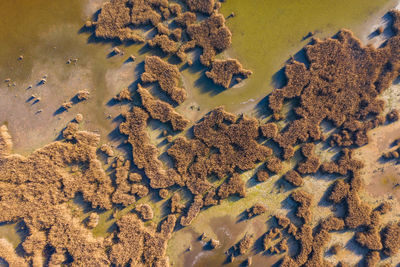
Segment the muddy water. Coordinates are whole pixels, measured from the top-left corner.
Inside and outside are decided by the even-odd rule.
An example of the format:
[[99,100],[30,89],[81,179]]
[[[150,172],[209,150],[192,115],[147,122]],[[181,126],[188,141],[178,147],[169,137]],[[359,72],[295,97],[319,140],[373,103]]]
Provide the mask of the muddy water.
[[[140,73],[141,63],[146,55],[140,45],[120,46],[125,54],[121,56],[107,57],[113,44],[94,42],[89,33],[81,32],[81,27],[101,5],[104,0],[22,0],[4,1],[0,2],[0,62],[0,124],[6,123],[12,135],[16,153],[27,154],[57,138],[61,129],[78,113],[84,114],[83,129],[99,132],[103,142],[120,143],[120,137],[112,132],[118,125],[118,120],[113,121],[125,107],[109,104],[110,99],[123,88],[135,81]],[[237,57],[246,68],[253,70],[253,76],[234,88],[223,90],[204,78],[204,69],[197,64],[184,70],[182,81],[191,97],[179,109],[193,120],[199,119],[203,114],[215,106],[225,105],[230,111],[249,110],[272,89],[272,75],[282,67],[286,59],[308,42],[300,39],[310,31],[316,31],[318,37],[329,36],[342,27],[353,29],[357,32],[361,31],[360,25],[368,18],[380,15],[395,2],[390,0],[374,1],[355,0],[350,2],[342,0],[336,1],[333,7],[329,0],[317,1],[311,0],[299,2],[286,0],[276,1],[253,0],[250,6],[247,1],[231,0],[223,4],[222,11],[226,17],[233,11],[236,16],[226,22],[233,33],[233,47],[219,57]],[[209,216],[209,227],[214,231],[213,235],[222,242],[221,248],[215,251],[204,250],[202,244],[196,240],[198,233],[188,231],[180,235],[188,237],[194,249],[185,255],[183,247],[181,254],[186,266],[218,266],[225,260],[224,252],[244,235],[244,223],[237,223],[230,217],[219,217],[214,214]],[[56,113],[61,104],[71,98],[81,89],[87,89],[92,93],[87,103],[77,103],[69,112]],[[15,245],[20,241],[15,231],[15,225],[0,225],[0,237],[5,237]],[[266,229],[265,221],[255,220],[251,229],[260,236]],[[258,254],[252,258],[254,263],[272,264],[275,260]],[[125,63],[130,53],[139,57],[135,63]],[[257,194],[249,194],[245,201],[252,202],[261,196]],[[104,223],[97,229],[100,235],[106,231],[109,225]],[[28,101],[33,94],[42,98],[39,102]],[[200,106],[199,112],[188,109],[193,104]],[[43,85],[36,84],[46,75],[47,83]],[[69,59],[79,59],[75,64],[66,64]],[[178,267],[183,263],[177,258],[172,259]],[[110,216],[107,212],[104,216],[104,222]],[[2,82],[10,77],[11,83]],[[17,60],[21,54],[23,59]]]

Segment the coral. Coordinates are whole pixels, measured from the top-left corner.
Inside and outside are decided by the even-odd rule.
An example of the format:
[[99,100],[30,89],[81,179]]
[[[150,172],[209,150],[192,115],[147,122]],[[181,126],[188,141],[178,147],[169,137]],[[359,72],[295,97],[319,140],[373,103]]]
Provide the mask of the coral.
[[163,60],[156,56],[148,56],[145,60],[145,72],[141,76],[143,83],[158,82],[160,88],[168,94],[171,98],[173,100],[179,104],[185,100],[187,96],[185,89],[178,87],[180,76],[179,69],[175,66],[163,61]]
[[216,60],[212,62],[211,70],[205,73],[208,78],[212,79],[214,83],[222,86],[227,89],[230,85],[234,75],[239,75],[245,78],[249,77],[252,73],[251,71],[243,69],[243,68],[239,61],[235,59],[228,59],[226,60]]

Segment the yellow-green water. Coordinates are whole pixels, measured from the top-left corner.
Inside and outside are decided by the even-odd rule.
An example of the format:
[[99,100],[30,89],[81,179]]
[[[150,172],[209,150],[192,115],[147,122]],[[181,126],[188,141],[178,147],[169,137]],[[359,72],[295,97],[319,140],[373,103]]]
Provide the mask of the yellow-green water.
[[[240,59],[245,68],[253,70],[253,75],[244,82],[243,86],[222,91],[203,76],[204,69],[190,68],[182,72],[192,101],[199,103],[203,112],[220,105],[225,105],[231,112],[241,108],[240,103],[253,99],[257,100],[254,104],[272,90],[272,76],[283,66],[286,60],[308,42],[300,40],[311,31],[317,31],[317,37],[329,37],[341,28],[348,28],[358,33],[362,31],[362,27],[367,19],[382,13],[382,9],[392,7],[396,1],[390,0],[378,0],[374,1],[356,0],[349,1],[309,0],[296,1],[290,0],[253,0],[249,1],[237,0],[229,0],[222,4],[222,12],[226,17],[233,11],[236,16],[226,21],[233,34],[232,47],[218,57],[228,56]],[[90,6],[103,0],[34,0],[20,0],[8,1],[2,0],[0,6],[0,81],[8,77],[18,82],[16,87],[5,88],[3,83],[0,87],[0,94],[26,94],[24,89],[19,84],[32,83],[31,76],[34,66],[42,64],[49,68],[53,67],[55,75],[68,85],[71,66],[64,64],[69,57],[79,58],[78,66],[88,71],[87,79],[92,80],[93,99],[81,112],[92,121],[93,127],[100,125],[103,141],[107,141],[107,135],[113,128],[111,122],[105,119],[105,112],[111,112],[105,105],[113,95],[122,89],[122,85],[128,85],[137,79],[133,71],[114,84],[107,86],[108,70],[115,70],[115,76],[121,75],[119,69],[130,54],[138,55],[137,63],[141,62],[146,54],[139,55],[138,52],[142,45],[134,45],[123,47],[126,57],[106,58],[111,47],[111,43],[97,43],[89,42],[89,33],[78,33],[83,24],[90,16]],[[190,227],[199,232],[203,231],[202,223],[207,222],[217,213],[229,212],[232,216],[236,216],[252,203],[258,202],[262,194],[256,193],[257,186],[243,202],[234,204],[238,209],[228,209],[224,205],[207,210]],[[2,113],[0,108],[0,122],[7,121],[12,134],[18,130],[33,131],[35,127],[43,127],[48,131],[46,124],[37,124],[30,126],[14,126],[17,122],[11,114]],[[30,147],[22,147],[21,151],[37,148],[53,140],[53,136],[38,135],[37,139],[16,142],[16,150],[25,141]],[[108,220],[111,211],[101,217],[101,223],[94,231],[96,235],[103,235],[115,220]],[[17,245],[16,236],[11,232],[12,225],[0,226],[0,237],[5,237]],[[60,130],[76,112],[63,116],[59,123],[51,123],[59,118],[49,116],[48,123]],[[59,89],[54,87],[54,98],[61,94],[69,95],[68,88]],[[178,248],[181,241],[174,237],[169,244],[172,249]],[[174,251],[172,260],[177,262],[180,251]],[[16,60],[22,53],[24,57],[23,62]],[[43,100],[44,105],[54,99],[49,98]],[[155,206],[156,214],[159,214],[157,207],[164,201]],[[70,88],[71,92],[77,88]]]

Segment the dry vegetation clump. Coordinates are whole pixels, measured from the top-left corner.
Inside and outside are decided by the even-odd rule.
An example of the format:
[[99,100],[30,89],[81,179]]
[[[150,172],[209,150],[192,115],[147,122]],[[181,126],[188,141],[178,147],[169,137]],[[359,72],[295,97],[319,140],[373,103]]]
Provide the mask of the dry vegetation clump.
[[109,144],[104,144],[100,147],[100,151],[101,151],[106,155],[109,157],[113,157],[114,156],[114,152],[112,148]]
[[169,239],[175,225],[176,219],[174,216],[168,216],[166,220],[161,225],[161,231],[157,232],[151,227],[146,228],[141,220],[139,220],[135,214],[129,214],[122,217],[121,219],[117,221],[118,230],[119,230],[117,237],[118,239],[117,243],[112,246],[110,253],[110,258],[113,263],[118,266],[124,266],[129,263],[133,266],[139,266],[143,264],[145,266],[156,266],[161,262],[167,263],[168,259],[165,257],[167,241]]
[[166,92],[171,98],[171,99],[180,104],[186,99],[187,95],[185,89],[178,87],[180,76],[178,68],[175,66],[163,61],[162,59],[156,56],[148,56],[145,60],[145,72],[141,76],[142,81],[145,83],[153,82],[157,82],[162,90]]
[[168,197],[168,193],[169,194],[167,189],[162,189],[160,190],[159,191],[159,195],[162,199],[166,199]]
[[256,203],[252,208],[246,210],[248,219],[264,213],[267,212],[267,207],[264,205],[260,203]]
[[252,73],[251,71],[244,69],[240,63],[237,59],[229,59],[225,60],[216,60],[212,62],[211,70],[205,73],[208,78],[212,79],[214,83],[222,86],[227,89],[230,85],[234,75],[239,75],[245,78],[249,77]]
[[[365,132],[376,124],[373,120],[383,109],[383,101],[376,98],[382,91],[389,87],[390,83],[397,77],[398,69],[400,67],[398,53],[400,48],[397,44],[400,37],[396,35],[389,39],[386,45],[376,49],[370,46],[362,46],[359,40],[355,38],[351,32],[342,29],[337,35],[337,39],[317,40],[312,44],[305,47],[305,52],[310,65],[308,68],[303,64],[295,61],[286,66],[287,85],[281,89],[274,90],[270,96],[269,106],[276,115],[281,111],[283,104],[286,99],[298,98],[300,105],[294,109],[299,118],[291,122],[289,126],[274,139],[283,148],[295,145],[298,141],[303,142],[310,140],[315,141],[321,139],[321,130],[319,126],[323,120],[331,121],[334,125],[345,130],[348,137],[348,142],[339,144],[345,146],[354,145],[362,145],[369,142]],[[396,17],[398,13],[391,13]]]
[[146,204],[140,204],[135,207],[135,211],[138,212],[143,220],[149,220],[153,219],[154,215],[153,211],[150,205]]
[[187,28],[190,25],[196,22],[197,18],[195,13],[191,12],[187,11],[189,12],[179,13],[177,16],[174,21],[176,24],[183,28]]
[[88,99],[90,95],[90,92],[89,91],[85,89],[86,90],[80,90],[76,95],[76,96],[79,101],[83,101]]
[[73,102],[71,101],[66,101],[68,102],[64,102],[61,106],[63,109],[67,111],[71,108],[72,108],[73,104]]
[[203,48],[203,52],[200,58],[201,63],[206,66],[210,66],[217,52],[224,50],[230,46],[231,42],[231,37],[232,35],[230,31],[225,25],[225,20],[223,14],[212,14],[211,16],[197,24],[194,23],[187,26],[187,32],[190,38],[195,41],[197,46]]
[[138,107],[134,107],[132,111],[125,113],[125,122],[121,123],[119,127],[121,133],[128,136],[128,141],[132,146],[133,160],[135,164],[139,169],[143,169],[146,175],[150,180],[150,186],[153,188],[166,188],[173,185],[181,179],[174,169],[165,169],[162,163],[158,158],[158,150],[151,142],[146,130],[148,115],[144,110]]
[[400,251],[400,224],[398,223],[391,223],[384,228],[382,232],[383,248],[383,252],[388,256],[392,256],[396,254]]
[[152,39],[148,41],[149,46],[152,47],[160,47],[162,51],[169,54],[173,54],[177,52],[179,48],[179,43],[172,40],[171,40],[169,36],[165,34],[158,34]]
[[275,123],[271,122],[260,126],[260,128],[262,136],[266,137],[267,138],[273,138],[277,135],[278,131],[278,127]]
[[166,122],[170,122],[174,131],[181,131],[185,129],[189,123],[189,120],[185,119],[183,116],[176,112],[172,106],[166,102],[160,100],[156,100],[149,92],[148,90],[144,88],[138,83],[138,87],[137,91],[140,95],[143,107],[147,110],[152,118],[160,121],[164,123]]
[[245,197],[246,193],[245,182],[241,179],[239,175],[235,173],[229,180],[228,182],[222,184],[219,189],[218,192],[218,196],[222,199],[228,198],[228,197],[232,195],[236,195],[236,194],[241,197]]
[[400,114],[398,110],[396,109],[394,109],[390,111],[386,116],[388,122],[394,122],[399,120]]
[[155,0],[151,1],[137,0],[112,0],[102,5],[101,11],[96,22],[92,23],[96,27],[95,31],[96,37],[107,39],[118,39],[122,41],[127,41],[144,42],[144,37],[132,30],[131,26],[135,27],[149,24],[156,26],[162,19],[160,14],[161,10],[165,10],[168,9],[168,1],[164,0]]
[[291,194],[292,199],[300,204],[299,205],[297,209],[296,217],[297,216],[303,219],[305,223],[311,222],[311,212],[312,198],[311,194],[301,190],[297,190]]
[[366,266],[368,267],[372,267],[377,266],[377,265],[381,259],[380,255],[378,251],[371,251],[367,254],[366,259]]
[[204,206],[210,206],[217,205],[219,203],[219,199],[216,198],[217,194],[215,189],[210,189],[206,194],[204,198]]
[[298,172],[294,170],[290,170],[284,175],[284,179],[291,184],[298,187],[303,185],[304,182],[302,177],[301,176]]
[[127,206],[133,204],[136,200],[135,196],[131,192],[132,188],[130,183],[128,179],[129,175],[130,165],[130,161],[125,160],[122,158],[117,158],[114,164],[115,170],[115,179],[116,189],[113,194],[112,199],[113,203],[118,204],[122,204],[123,206]]
[[282,165],[282,161],[276,157],[273,156],[267,160],[266,167],[268,170],[274,173],[278,173],[282,170],[283,166]]
[[181,213],[185,206],[182,202],[181,204],[181,197],[179,193],[174,193],[172,197],[171,198],[171,202],[170,206],[171,210],[171,213]]
[[119,92],[117,96],[114,96],[114,99],[118,101],[131,101],[132,99],[131,94],[128,88],[124,88],[120,93]]
[[[176,171],[183,176],[182,181],[185,181],[188,188],[193,194],[205,193],[212,186],[207,179],[210,175],[215,174],[220,179],[233,174],[236,168],[243,170],[249,170],[255,167],[257,162],[265,160],[273,151],[269,148],[259,144],[256,140],[259,134],[258,129],[258,124],[257,120],[244,118],[238,119],[235,115],[225,112],[222,108],[218,108],[212,111],[193,127],[194,139],[188,140],[181,137],[177,138],[167,152],[174,159]],[[209,153],[212,149],[219,152]],[[228,188],[223,184],[223,190]]]
[[248,234],[246,233],[244,237],[239,241],[238,246],[239,254],[243,255],[247,253],[254,243],[254,235],[252,234]]
[[203,207],[203,200],[201,195],[197,195],[194,197],[194,201],[191,204],[187,213],[186,216],[182,216],[181,219],[180,224],[183,226],[189,226],[199,213],[201,208]]
[[315,146],[314,143],[306,143],[302,148],[301,150],[303,155],[306,159],[305,161],[299,163],[297,167],[297,171],[301,174],[315,174],[318,170],[320,166],[320,161],[319,159],[314,153]]
[[328,232],[333,231],[338,231],[344,229],[345,225],[343,219],[336,217],[332,216],[323,220],[320,224],[321,229],[328,231]]
[[321,170],[322,172],[331,173],[336,173],[341,175],[345,175],[349,173],[354,173],[358,171],[364,167],[364,164],[360,161],[356,159],[353,158],[353,150],[352,150],[345,148],[341,150],[341,155],[339,159],[335,162],[334,161],[328,162],[323,163],[321,166]]
[[263,182],[267,180],[268,180],[269,176],[268,172],[265,170],[259,170],[256,175],[257,179],[259,182]]
[[204,13],[210,15],[213,13],[216,2],[215,0],[185,0],[186,3],[191,11],[195,12],[199,12]]

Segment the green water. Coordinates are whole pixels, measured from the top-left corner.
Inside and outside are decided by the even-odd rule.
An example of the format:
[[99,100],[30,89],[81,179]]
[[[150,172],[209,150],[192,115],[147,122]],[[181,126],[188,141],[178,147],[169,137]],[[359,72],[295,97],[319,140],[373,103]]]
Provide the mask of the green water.
[[[253,75],[246,82],[244,86],[223,91],[219,89],[209,90],[194,89],[196,101],[209,107],[223,104],[230,110],[238,109],[238,104],[251,98],[259,100],[273,89],[271,77],[284,66],[284,62],[301,49],[310,39],[302,41],[302,38],[312,31],[316,33],[316,37],[322,38],[331,36],[342,28],[352,29],[357,36],[362,30],[363,25],[366,21],[377,14],[381,14],[393,7],[397,1],[387,0],[370,1],[358,0],[340,0],[336,1],[328,0],[307,0],[303,1],[281,0],[254,0],[250,1],[231,0],[223,3],[221,11],[226,17],[234,11],[235,17],[227,19],[227,25],[233,33],[232,48],[228,50],[226,54],[240,60],[244,67],[253,71]],[[201,82],[200,85],[211,86],[209,82]],[[195,81],[201,76],[196,74]]]
[[[191,96],[190,100],[201,105],[201,113],[220,105],[225,105],[230,112],[240,109],[240,104],[252,98],[255,104],[272,90],[272,76],[284,66],[284,62],[303,47],[309,41],[301,39],[311,31],[315,31],[317,37],[329,37],[341,28],[349,28],[359,34],[366,20],[393,6],[396,1],[390,0],[367,1],[363,0],[338,0],[334,1],[322,0],[304,0],[300,1],[286,0],[253,0],[249,1],[237,0],[229,0],[222,4],[222,12],[226,17],[233,11],[236,16],[226,21],[233,34],[232,47],[218,57],[228,56],[239,59],[244,67],[253,71],[253,75],[244,82],[243,86],[223,91],[202,75],[203,68],[189,68],[183,71],[186,88]],[[138,64],[147,56],[138,52],[142,45],[122,46],[126,57],[106,58],[111,48],[111,43],[89,43],[89,33],[78,33],[83,24],[91,15],[84,12],[90,3],[102,1],[78,0],[18,0],[10,1],[2,0],[0,4],[0,82],[9,77],[18,84],[28,81],[34,64],[54,65],[54,71],[61,81],[68,83],[68,74],[73,66],[66,66],[65,61],[71,57],[79,58],[79,66],[88,69],[90,74],[87,78],[92,80],[94,86],[93,101],[84,106],[81,111],[85,117],[90,119],[93,125],[100,125],[103,140],[107,141],[107,134],[114,128],[109,120],[105,119],[104,112],[112,112],[104,107],[110,98],[122,89],[121,84],[129,84],[137,79],[132,71],[120,84],[106,86],[107,70],[119,68],[130,54],[136,55]],[[109,220],[110,212],[102,214],[100,224],[93,232],[101,237],[115,220]],[[16,245],[19,239],[10,225],[0,226],[0,237],[5,237]],[[10,114],[2,114],[0,108],[0,121],[7,121],[11,132],[33,129],[14,126],[16,122]],[[37,148],[53,140],[53,136],[40,136],[34,140],[23,140],[33,148]],[[257,192],[248,196],[243,204],[254,201],[261,196]],[[0,89],[22,94],[25,88],[16,88]],[[71,117],[66,116],[56,125],[61,129]],[[67,91],[55,88],[54,97]],[[154,207],[157,216],[162,202]],[[23,61],[17,61],[18,55],[24,55]],[[193,228],[202,222],[194,220]],[[20,143],[16,142],[16,152],[18,152]],[[36,127],[48,127],[39,123]],[[54,117],[48,123],[53,123]]]

